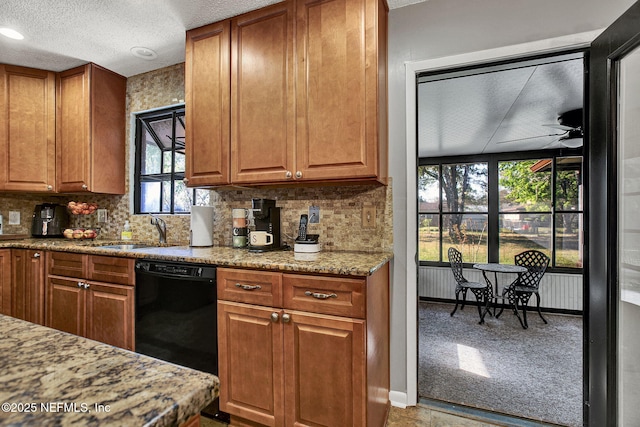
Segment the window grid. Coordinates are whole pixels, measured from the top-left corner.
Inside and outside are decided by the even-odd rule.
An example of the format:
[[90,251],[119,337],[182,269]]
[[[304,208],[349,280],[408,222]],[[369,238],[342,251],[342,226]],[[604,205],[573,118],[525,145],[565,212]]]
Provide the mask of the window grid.
[[[500,162],[528,160],[550,159],[550,188],[551,198],[549,210],[521,211],[529,215],[549,215],[549,250],[551,261],[549,271],[577,273],[582,273],[582,267],[570,267],[557,265],[557,246],[558,234],[557,219],[558,215],[568,214],[577,215],[582,222],[584,211],[584,202],[580,201],[578,207],[570,210],[557,208],[557,179],[558,175],[557,162],[558,158],[580,158],[578,182],[582,174],[582,149],[561,149],[541,152],[527,152],[494,154],[470,157],[466,156],[456,157],[420,159],[418,168],[426,166],[437,167],[439,183],[437,209],[421,209],[420,199],[418,203],[418,230],[420,230],[421,216],[432,215],[438,217],[439,261],[428,261],[420,260],[420,265],[448,265],[444,236],[444,216],[452,213],[444,211],[443,196],[442,165],[488,162],[488,212],[473,211],[473,214],[488,214],[488,223],[489,227],[487,239],[488,262],[499,262],[500,256],[500,217],[507,212],[499,209],[499,177],[498,166]],[[417,237],[420,249],[420,233]],[[470,213],[466,212],[453,212],[455,214]],[[582,234],[582,229],[577,231]]]
[[[184,106],[172,107],[152,112],[136,115],[136,150],[134,178],[135,182],[134,199],[134,214],[181,214],[190,212],[190,206],[199,201],[208,204],[208,195],[205,190],[193,189],[188,190],[186,196],[189,200],[186,204],[183,197],[179,207],[176,198],[177,187],[181,187],[185,175],[184,171],[176,171],[176,153],[180,152],[184,156],[184,143],[177,134],[177,127],[185,128],[184,116],[186,111]],[[148,151],[146,147],[148,134],[160,151],[158,162],[160,166],[149,173],[146,166]],[[166,135],[159,136],[152,125],[164,120],[171,120],[171,128]],[[143,197],[149,194],[153,195],[153,208],[143,206],[149,202]],[[167,147],[161,141],[163,136],[171,140],[171,145]],[[153,183],[157,183],[152,192],[148,185]],[[165,156],[166,152],[170,154],[167,159]],[[166,204],[165,199],[169,200]]]

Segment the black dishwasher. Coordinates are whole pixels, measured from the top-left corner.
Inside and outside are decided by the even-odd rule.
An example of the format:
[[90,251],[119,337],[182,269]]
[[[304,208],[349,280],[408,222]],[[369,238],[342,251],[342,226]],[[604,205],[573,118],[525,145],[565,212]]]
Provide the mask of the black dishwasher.
[[[211,265],[196,264],[155,260],[140,260],[135,263],[136,278],[135,319],[135,348],[136,352],[183,366],[218,375],[217,318],[216,267]],[[203,411],[203,414],[223,420],[228,420],[228,414],[218,411],[218,398]]]

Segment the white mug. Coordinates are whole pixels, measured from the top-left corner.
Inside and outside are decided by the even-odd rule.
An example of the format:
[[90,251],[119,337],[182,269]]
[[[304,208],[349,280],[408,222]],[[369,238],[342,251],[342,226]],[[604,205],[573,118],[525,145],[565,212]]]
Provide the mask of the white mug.
[[273,234],[268,233],[265,231],[252,231],[250,234],[250,244],[253,246],[265,246],[273,243]]
[[246,209],[242,208],[236,208],[232,209],[232,218],[247,218],[248,214],[248,212]]

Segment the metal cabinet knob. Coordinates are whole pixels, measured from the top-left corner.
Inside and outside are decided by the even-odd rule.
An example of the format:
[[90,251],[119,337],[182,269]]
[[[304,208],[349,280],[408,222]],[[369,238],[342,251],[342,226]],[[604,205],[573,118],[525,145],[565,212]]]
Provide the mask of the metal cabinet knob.
[[80,289],[81,288],[83,287],[83,283],[82,282],[78,282],[77,285]]
[[286,171],[285,176],[287,179],[291,179],[292,177],[293,176],[291,171]]
[[289,323],[291,319],[291,316],[288,314],[286,313],[282,315],[282,321],[285,323]]
[[41,254],[37,252],[33,254],[33,258],[40,258],[41,256]]
[[88,289],[90,286],[90,284],[86,283],[83,284],[84,289]]
[[295,175],[296,178],[299,179],[303,177],[301,176],[303,176],[301,171],[297,171]]
[[186,185],[189,181],[189,179],[187,178],[183,178],[183,181]]
[[275,312],[271,314],[271,319],[273,323],[278,322],[279,318],[279,314],[276,312]]
[[53,186],[51,185],[47,185],[47,191],[51,191],[53,190]]
[[88,188],[89,187],[85,184],[84,184],[80,187],[84,190],[87,190]]

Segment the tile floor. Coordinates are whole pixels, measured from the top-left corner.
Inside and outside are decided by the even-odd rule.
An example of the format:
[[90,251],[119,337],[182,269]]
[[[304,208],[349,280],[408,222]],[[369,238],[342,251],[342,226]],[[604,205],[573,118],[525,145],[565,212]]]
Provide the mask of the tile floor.
[[416,406],[404,409],[392,407],[386,425],[388,427],[460,427],[497,427],[498,425],[484,422],[451,414],[427,407],[423,406]]
[[[498,427],[498,425],[450,414],[423,406],[417,406],[404,409],[392,407],[386,425],[388,427],[486,427]],[[205,417],[201,417],[201,427],[226,427],[228,425]]]

